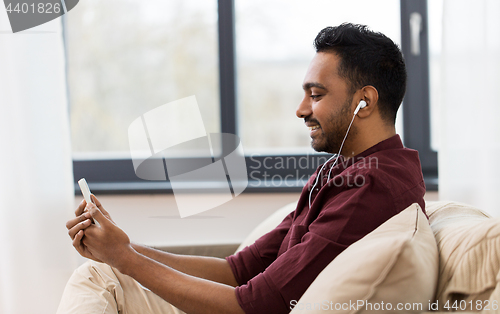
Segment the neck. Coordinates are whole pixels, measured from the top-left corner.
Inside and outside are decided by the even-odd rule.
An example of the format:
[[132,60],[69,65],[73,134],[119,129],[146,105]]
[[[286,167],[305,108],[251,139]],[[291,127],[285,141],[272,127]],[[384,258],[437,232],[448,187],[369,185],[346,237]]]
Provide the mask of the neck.
[[359,132],[354,135],[351,140],[347,139],[346,144],[344,148],[341,153],[344,157],[344,158],[348,159],[357,155],[377,144],[397,134],[393,125],[392,127],[384,128],[376,127],[378,128],[358,128]]

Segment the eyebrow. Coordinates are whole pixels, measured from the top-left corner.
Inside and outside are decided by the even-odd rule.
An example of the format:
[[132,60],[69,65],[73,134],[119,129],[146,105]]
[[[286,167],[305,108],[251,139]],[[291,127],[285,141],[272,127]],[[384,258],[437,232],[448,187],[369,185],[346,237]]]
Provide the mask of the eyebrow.
[[303,84],[303,89],[306,90],[307,90],[314,87],[319,88],[324,90],[328,90],[327,89],[324,85],[317,82],[310,82]]

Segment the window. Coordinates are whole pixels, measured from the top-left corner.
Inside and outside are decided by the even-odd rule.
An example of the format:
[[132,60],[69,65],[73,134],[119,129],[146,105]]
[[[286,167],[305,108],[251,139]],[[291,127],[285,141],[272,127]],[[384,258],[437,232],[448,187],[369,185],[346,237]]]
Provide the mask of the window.
[[[349,22],[369,25],[371,29],[382,32],[399,44],[401,40],[400,27],[400,5],[399,0],[382,1],[360,0],[353,1],[335,0],[290,1],[284,0],[235,0],[236,24],[235,36],[237,75],[237,93],[239,132],[246,152],[259,154],[314,153],[310,145],[310,139],[302,120],[296,117],[295,111],[303,96],[302,83],[309,64],[314,55],[313,40],[319,31],[327,26],[339,25],[344,22]],[[303,23],[297,21],[308,21]]]
[[200,109],[207,129],[213,132],[219,132],[219,110],[217,54],[217,1],[160,1],[121,0],[105,1],[90,0],[80,3],[68,16],[66,22],[66,43],[68,59],[68,78],[70,89],[72,143],[75,160],[129,157],[127,129],[131,122],[140,115],[163,104],[192,95],[197,95]]
[[[302,97],[301,83],[309,62],[314,54],[312,42],[320,28],[348,21],[365,24],[384,33],[402,45],[408,65],[409,76],[416,75],[419,84],[410,84],[404,103],[410,108],[398,117],[397,128],[407,146],[419,150],[425,175],[437,176],[437,161],[433,164],[429,133],[429,102],[420,102],[418,95],[428,99],[428,71],[415,72],[427,58],[426,31],[420,33],[422,56],[408,60],[409,38],[408,15],[417,10],[426,18],[426,1],[393,0],[384,2],[368,0],[347,1],[223,0],[202,1],[190,0],[161,1],[119,0],[103,1],[89,0],[81,3],[64,19],[68,66],[68,77],[74,159],[75,181],[86,176],[93,191],[101,193],[162,192],[170,190],[169,182],[162,181],[143,181],[135,175],[128,149],[127,128],[134,119],[147,111],[171,101],[195,94],[208,131],[239,134],[243,143],[249,176],[249,191],[300,191],[307,178],[326,157],[312,151],[303,121],[295,117],[295,109]],[[427,97],[419,89],[427,83]],[[421,134],[427,135],[427,142],[420,140]],[[427,107],[427,116],[421,112]],[[303,19],[309,23],[299,23]]]

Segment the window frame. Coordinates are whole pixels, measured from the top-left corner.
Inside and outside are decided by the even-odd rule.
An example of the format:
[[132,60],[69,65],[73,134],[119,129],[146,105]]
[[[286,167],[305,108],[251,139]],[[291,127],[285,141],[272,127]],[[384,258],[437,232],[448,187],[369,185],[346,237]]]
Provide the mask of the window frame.
[[[437,152],[431,149],[430,105],[429,66],[429,53],[427,0],[401,0],[401,20],[402,48],[405,59],[408,74],[407,89],[403,103],[403,118],[404,142],[405,146],[417,150],[419,154],[427,190],[438,190],[438,165]],[[420,33],[420,55],[416,56],[411,53],[410,21],[410,15],[415,12],[422,16],[422,29]]]
[[[437,153],[431,150],[430,141],[429,75],[428,55],[427,0],[401,0],[401,23],[402,49],[408,69],[408,85],[404,103],[403,117],[405,146],[418,150],[427,187],[427,190],[437,190]],[[245,156],[249,178],[249,183],[245,193],[282,192],[300,192],[306,179],[316,170],[318,162],[326,160],[327,154],[316,154],[314,155],[273,155]],[[147,181],[136,177],[131,159],[97,159],[95,160],[73,160],[75,195],[80,194],[77,182],[82,177],[86,178],[92,191],[101,194],[134,194],[173,193],[169,181]],[[234,0],[218,0],[218,33],[219,67],[220,119],[221,133],[237,134],[238,127],[237,86],[235,42],[235,7]],[[417,57],[410,55],[409,16],[412,12],[419,12],[423,18],[423,30],[420,34],[421,46],[421,55]],[[294,158],[306,161],[308,166],[291,169],[266,168],[262,171],[256,171],[255,164],[262,164],[270,158],[276,160],[280,158]],[[266,181],[271,178],[285,178],[291,175],[292,180],[285,181]],[[68,36],[64,31],[66,21],[63,15],[63,37]],[[227,153],[222,146],[223,156]],[[70,90],[68,85],[68,100]]]

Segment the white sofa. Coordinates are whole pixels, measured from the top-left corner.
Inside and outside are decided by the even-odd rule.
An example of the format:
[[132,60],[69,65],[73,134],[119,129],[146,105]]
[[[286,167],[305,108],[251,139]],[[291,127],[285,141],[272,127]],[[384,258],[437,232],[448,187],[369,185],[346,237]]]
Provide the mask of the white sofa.
[[[445,312],[454,311],[500,313],[500,234],[500,218],[492,218],[477,208],[453,202],[428,202],[425,207],[430,221],[424,216],[418,204],[414,204],[386,222],[371,233],[349,247],[325,268],[306,291],[300,300],[295,300],[290,304],[293,309],[292,313],[322,313],[329,311],[340,313],[420,313],[432,310]],[[295,204],[290,204],[277,211],[252,231],[238,249],[239,250],[255,241],[258,237],[274,228],[290,212],[295,208]]]

